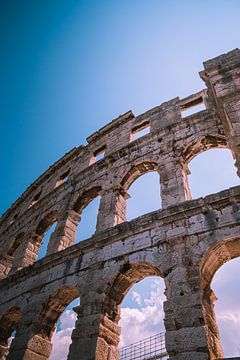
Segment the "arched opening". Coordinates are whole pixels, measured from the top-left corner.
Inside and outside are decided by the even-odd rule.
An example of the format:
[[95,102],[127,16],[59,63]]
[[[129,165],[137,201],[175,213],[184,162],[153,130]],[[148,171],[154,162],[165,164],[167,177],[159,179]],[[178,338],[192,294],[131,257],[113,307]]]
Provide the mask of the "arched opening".
[[160,177],[157,171],[157,164],[153,162],[146,162],[136,165],[134,165],[124,177],[121,183],[123,190],[128,193],[126,204],[126,215],[127,221],[137,217],[147,213],[153,211],[157,210],[161,208],[160,183]]
[[[224,358],[224,351],[225,349],[226,355],[232,353],[234,349],[225,348],[223,351],[223,348],[221,340],[214,306],[217,298],[211,287],[216,288],[222,288],[218,294],[218,296],[228,291],[228,284],[224,283],[224,277],[220,277],[216,272],[227,262],[240,256],[240,238],[231,238],[220,242],[206,253],[203,258],[200,269],[201,273],[201,286],[202,298],[203,312],[206,329],[206,333],[208,341],[208,346],[210,355],[210,359],[217,359]],[[235,326],[233,315],[230,319],[232,330],[228,327],[229,332],[227,338],[230,336],[233,338],[237,335],[234,331],[234,324]],[[233,310],[228,302],[224,304],[224,310],[225,314],[229,312],[233,314]],[[240,297],[238,292],[235,279],[235,289],[233,297],[234,300]],[[235,347],[235,351],[238,351],[238,356],[240,353],[240,349],[239,347],[240,343],[239,340]],[[240,264],[239,258],[236,266],[239,268]],[[212,282],[215,272],[216,274],[216,280]],[[233,276],[233,273],[229,273],[226,277]],[[234,274],[236,280],[236,273],[235,275]],[[234,356],[236,355],[230,354]]]
[[[15,243],[15,247],[14,256],[12,263],[10,274],[34,263],[38,258],[39,251],[40,253],[39,258],[43,257],[50,241],[50,240],[45,242],[43,248],[42,252],[40,252],[41,245],[43,244],[45,235],[50,228],[57,220],[57,211],[52,211],[45,216],[39,223],[35,231],[29,235],[28,233],[19,243]],[[53,233],[47,235],[52,237]]]
[[130,359],[130,356],[143,356],[146,358],[152,358],[162,355],[161,360],[166,359],[167,357],[165,345],[165,329],[163,319],[164,318],[163,303],[165,299],[164,291],[165,287],[163,279],[156,276],[150,276],[134,284],[128,292],[121,305],[121,318],[120,323],[121,329],[120,346],[120,359]]
[[[119,323],[121,327],[121,336],[119,346],[120,360],[129,360],[140,354],[148,358],[161,353],[166,355],[165,342],[165,332],[163,322],[164,281],[162,280],[160,270],[151,264],[143,263],[131,264],[127,263],[122,268],[119,274],[113,283],[108,294],[109,302],[109,306],[111,309],[111,318],[115,323]],[[155,343],[151,342],[155,337]],[[136,345],[135,342],[142,342]],[[152,340],[148,338],[152,336]]]
[[39,260],[45,256],[46,256],[47,252],[48,245],[51,237],[55,230],[57,224],[56,220],[45,232],[43,236],[42,242],[38,253],[37,260]]
[[13,262],[16,256],[18,256],[18,253],[25,234],[22,232],[16,236],[14,240],[8,249],[5,255],[2,255],[0,259],[0,278],[3,277],[7,276],[12,267]]
[[79,291],[76,287],[67,285],[57,291],[50,299],[47,303],[41,315],[43,328],[44,331],[43,336],[47,336],[51,340],[53,345],[50,357],[50,359],[62,360],[66,360],[71,340],[72,326],[73,328],[76,318],[72,309],[79,305],[79,301],[80,295]]
[[10,248],[7,253],[8,256],[14,257],[21,243],[21,241],[22,237],[23,239],[24,233],[19,234],[15,239],[14,242]]
[[46,255],[48,247],[48,245],[56,227],[57,223],[57,213],[56,211],[52,211],[52,212],[45,216],[39,223],[37,227],[36,232],[32,237],[33,242],[34,246],[34,252],[36,256],[37,260],[38,260],[42,258]]
[[10,309],[1,317],[0,318],[0,358],[3,359],[7,356],[11,342],[14,336],[14,335],[18,329],[19,321],[20,323],[21,314],[20,310],[18,307],[14,307]]
[[240,285],[239,279],[240,269],[240,258],[236,258],[231,260],[218,269],[213,278],[211,286],[216,296],[216,300],[214,306],[215,313],[220,335],[220,339],[225,359],[227,358],[240,356]]
[[77,200],[74,205],[73,210],[79,214],[80,220],[77,227],[76,236],[76,242],[80,242],[81,240],[86,239],[93,235],[96,229],[97,219],[98,212],[100,203],[100,195],[101,187],[94,187],[89,190],[85,191],[81,194],[79,196]]
[[79,224],[77,228],[77,232],[76,241],[79,242],[84,239],[91,237],[94,233],[96,229],[97,219],[98,212],[100,204],[100,196],[98,196],[92,200],[83,210],[80,223]]
[[220,149],[211,149],[203,152],[194,158],[189,164],[189,168],[190,172],[189,177],[189,181],[192,197],[193,198],[197,198],[201,197],[221,191],[240,184],[239,177],[237,176],[236,169],[234,165],[234,160],[231,151],[228,149],[218,148]]
[[[33,317],[30,324],[28,321],[23,343],[19,341],[17,334],[10,349],[10,358],[13,351],[13,357],[17,354],[19,359],[27,357],[35,358],[42,357],[45,359],[49,358],[52,349],[51,340],[61,315],[69,304],[71,304],[75,299],[80,297],[79,290],[74,286],[66,285],[59,289],[52,295],[48,296],[42,304],[37,308],[41,310],[38,314],[36,307],[36,313],[32,313],[30,308],[27,314],[27,318],[22,320],[29,321],[28,316],[30,313]],[[67,349],[65,349],[64,356],[66,357],[58,357],[57,360],[66,359],[67,353]],[[60,347],[60,342],[55,342],[55,347]],[[71,341],[68,337],[68,343]],[[62,340],[61,338],[57,340]]]
[[52,341],[52,345],[53,345],[51,354],[49,360],[66,360],[71,342],[71,335],[75,325],[75,321],[77,320],[77,313],[73,309],[80,305],[80,300],[81,299],[77,298],[70,303],[65,309],[61,315],[57,323],[56,328],[53,334]]
[[131,186],[128,191],[130,197],[127,201],[126,207],[127,221],[137,217],[150,212],[157,210],[161,208],[160,185],[160,178],[158,172],[150,172],[137,178]]

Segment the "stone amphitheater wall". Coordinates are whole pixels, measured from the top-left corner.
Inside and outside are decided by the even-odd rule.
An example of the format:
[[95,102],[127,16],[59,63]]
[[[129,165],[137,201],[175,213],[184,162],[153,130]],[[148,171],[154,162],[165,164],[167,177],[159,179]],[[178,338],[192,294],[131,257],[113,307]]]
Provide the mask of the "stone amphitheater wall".
[[[0,359],[17,360],[21,359],[44,360],[49,358],[51,351],[51,338],[60,315],[72,300],[81,296],[81,303],[75,310],[78,315],[68,356],[70,360],[101,360],[118,359],[120,304],[128,290],[134,283],[150,275],[156,275],[164,278],[166,289],[165,315],[166,345],[170,360],[192,360],[219,359],[223,356],[213,305],[214,295],[210,286],[213,275],[224,262],[240,255],[239,227],[240,223],[240,186],[192,201],[188,180],[188,163],[200,153],[211,148],[230,148],[235,160],[236,170],[240,176],[240,50],[236,49],[205,62],[200,75],[206,85],[205,89],[183,99],[177,97],[138,116],[128,111],[87,138],[88,145],[74,148],[53,165],[31,185],[0,219]],[[128,189],[137,178],[151,170],[160,174],[160,190],[163,208],[130,221],[126,221],[126,202],[129,196]],[[101,197],[95,234],[89,239],[76,244],[76,231],[83,209],[97,196]],[[56,227],[49,241],[46,256],[37,262],[37,256],[47,229],[56,222]],[[205,109],[186,116],[185,111],[201,104]],[[16,334],[9,350],[8,340],[14,329]],[[144,129],[150,130],[147,134],[139,138],[137,133]]]

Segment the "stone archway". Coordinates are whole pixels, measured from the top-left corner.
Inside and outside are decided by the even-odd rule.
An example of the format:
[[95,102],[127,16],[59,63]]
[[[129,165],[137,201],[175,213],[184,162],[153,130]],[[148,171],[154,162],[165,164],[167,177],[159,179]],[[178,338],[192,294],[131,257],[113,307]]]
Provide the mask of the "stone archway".
[[148,276],[156,275],[161,276],[160,270],[152,264],[143,262],[126,263],[119,267],[117,272],[109,278],[105,278],[105,288],[103,292],[100,290],[98,282],[101,283],[101,270],[94,272],[91,277],[93,279],[92,287],[87,287],[88,291],[82,293],[80,306],[74,310],[78,313],[78,318],[75,324],[75,328],[72,334],[72,343],[70,347],[69,359],[74,359],[76,353],[79,354],[78,360],[102,359],[100,360],[118,360],[118,348],[120,337],[120,329],[119,325],[120,315],[120,305],[125,295],[133,284]]
[[8,274],[11,269],[15,258],[19,256],[19,252],[21,245],[22,241],[23,243],[25,233],[24,232],[20,232],[14,239],[14,240],[10,245],[7,250],[4,250],[3,254],[0,258],[0,278],[3,277],[4,277]]
[[188,144],[183,148],[181,156],[182,156],[183,162],[187,165],[194,157],[207,150],[215,148],[228,148],[226,137],[222,135],[207,135],[207,136],[196,139]]
[[152,171],[158,171],[158,166],[156,162],[150,161],[146,161],[139,163],[132,166],[129,170],[124,176],[121,181],[121,186],[124,190],[126,192],[135,180],[142,175]]
[[11,360],[16,360],[25,358],[31,358],[31,360],[38,360],[40,356],[44,360],[49,359],[52,347],[51,340],[54,331],[58,320],[67,305],[71,303],[76,298],[80,296],[79,290],[75,286],[65,285],[57,290],[45,300],[41,301],[37,301],[34,303],[30,303],[27,307],[23,309],[21,320],[19,324],[19,332],[17,332],[16,336],[11,345],[9,355]]
[[[145,262],[137,262],[131,263],[127,262],[121,266],[117,275],[113,278],[106,291],[106,297],[105,310],[108,317],[115,325],[119,327],[119,321],[121,317],[121,313],[120,306],[131,287],[135,284],[148,277],[154,276],[163,277],[162,273],[158,267],[152,264]],[[115,346],[118,348],[120,337],[119,338],[120,332],[115,339]]]
[[16,331],[18,327],[21,317],[21,312],[19,307],[12,307],[2,316],[0,318],[0,359],[4,360],[9,350],[9,341],[12,335],[13,331]]
[[211,248],[204,256],[201,263],[200,267],[201,279],[201,289],[202,299],[203,313],[204,319],[206,326],[206,332],[208,344],[210,359],[219,359],[224,357],[222,348],[220,340],[219,332],[215,315],[214,308],[214,302],[217,298],[211,288],[211,282],[216,271],[225,263],[235,258],[240,256],[240,238],[234,238],[236,237],[226,239],[220,242],[216,245]]

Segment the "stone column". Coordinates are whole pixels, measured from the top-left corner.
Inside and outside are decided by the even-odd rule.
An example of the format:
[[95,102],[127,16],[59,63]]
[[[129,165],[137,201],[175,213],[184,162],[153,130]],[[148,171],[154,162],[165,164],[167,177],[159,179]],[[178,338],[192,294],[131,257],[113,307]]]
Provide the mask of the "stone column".
[[224,358],[224,356],[221,344],[219,331],[218,328],[214,310],[214,303],[217,299],[213,291],[209,288],[205,290],[203,296],[203,313],[206,325],[208,342],[209,346],[210,355],[210,359],[219,359]]
[[0,360],[4,360],[6,359],[6,355],[8,351],[8,342],[6,341],[4,341],[0,339]]
[[51,236],[48,246],[46,255],[50,255],[51,254],[62,250],[70,246],[75,244],[76,238],[76,230],[82,216],[75,211],[73,210],[68,210],[64,212],[64,213],[58,220],[58,222],[54,232]]
[[[5,360],[8,352],[9,347],[8,344],[8,339],[9,339],[11,335],[11,331],[9,334],[8,331],[5,331],[5,334],[2,333],[0,335],[0,360]],[[2,332],[3,329],[1,329],[1,332]]]
[[39,249],[40,249],[41,244],[42,240],[42,236],[39,235],[35,233],[31,234],[26,234],[22,240],[22,242],[14,255],[14,261],[13,259],[12,267],[9,273],[10,274],[11,274],[23,268],[32,264],[36,261]]
[[78,315],[78,318],[75,324],[75,328],[72,334],[72,343],[69,350],[68,360],[118,360],[118,347],[120,332],[118,325],[105,314],[103,312],[103,306],[101,297],[102,296],[94,292],[90,292],[81,297],[81,305],[74,309]]
[[194,267],[189,260],[189,264],[181,264],[181,259],[178,265],[173,267],[166,277],[166,292],[167,300],[164,304],[166,336],[166,346],[170,360],[184,360],[188,359],[195,360],[210,360],[209,353],[208,341],[206,333],[206,329],[204,321],[200,290],[200,281],[198,273],[198,267]]
[[116,186],[116,187],[108,189],[102,191],[101,195],[101,199],[98,213],[96,231],[102,231],[112,227],[125,221],[126,221],[126,200],[128,197],[128,195],[121,186]]
[[10,256],[6,254],[7,255],[3,255],[0,259],[0,279],[5,278],[8,274],[11,269],[13,260],[14,259],[13,256]]
[[170,153],[164,158],[164,162],[159,165],[159,170],[161,186],[161,192],[162,206],[163,208],[167,207],[171,205],[176,205],[187,200],[191,200],[191,196],[189,188],[187,174],[188,176],[188,171],[187,167],[181,162],[180,158],[175,157],[174,153]]
[[40,319],[37,314],[38,314],[38,309],[32,305],[32,308],[22,313],[22,316],[17,333],[11,344],[7,360],[17,360],[21,359],[26,360],[47,360],[50,355],[52,347],[51,342],[47,335],[42,333],[41,330],[43,326]]
[[236,49],[226,54],[219,56],[204,63],[204,70],[200,74],[201,77],[205,82],[208,88],[210,96],[215,104],[224,129],[228,145],[231,150],[236,161],[235,165],[236,165],[238,174],[240,177],[240,78],[239,74],[240,68],[240,49]]

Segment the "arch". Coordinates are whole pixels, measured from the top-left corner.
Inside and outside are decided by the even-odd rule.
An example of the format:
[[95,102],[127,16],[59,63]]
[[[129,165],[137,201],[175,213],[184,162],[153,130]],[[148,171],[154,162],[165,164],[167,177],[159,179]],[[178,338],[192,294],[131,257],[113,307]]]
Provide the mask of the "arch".
[[[128,262],[124,263],[120,268],[117,274],[112,278],[106,291],[105,311],[104,315],[109,319],[119,328],[119,321],[121,317],[121,311],[120,306],[129,291],[135,284],[148,277],[155,276],[163,278],[163,275],[160,270],[157,266],[150,262],[143,261],[131,262],[133,263]],[[119,347],[120,337],[118,337],[118,341],[115,346]]]
[[203,292],[209,287],[214,275],[219,268],[225,263],[230,260],[240,256],[240,238],[232,237],[234,238],[229,238],[221,241],[216,245],[209,249],[207,253],[203,257],[200,267],[201,277],[201,288]]
[[160,176],[158,172],[154,171],[150,171],[138,177],[132,184],[128,190],[129,197],[126,202],[126,217],[127,221],[131,221],[131,220],[150,212],[156,211],[162,208],[162,197],[161,191]]
[[47,242],[46,246],[46,250],[40,257],[42,246],[43,244],[45,248],[44,242],[45,243],[44,239],[46,234],[51,227],[52,227],[54,223],[57,223],[58,217],[58,212],[54,210],[53,210],[43,217],[39,222],[34,233],[32,234],[31,238],[31,242],[33,246],[33,251],[35,255],[35,259],[32,261],[38,260],[46,255],[48,247],[55,229],[53,229],[53,232],[49,235],[51,235]]
[[[129,221],[148,212],[160,209],[161,207],[161,191],[160,176],[157,163],[153,161],[145,161],[140,163],[139,163],[132,166],[123,177],[120,183],[120,192],[121,196],[117,200],[117,209],[121,209],[122,218]],[[154,190],[156,187],[159,192],[159,204],[156,204],[156,194],[150,191],[149,196],[144,198],[145,193],[146,195],[146,189]],[[132,197],[128,191],[133,184],[133,192]],[[148,176],[150,172],[154,175],[158,174],[158,180],[153,176]],[[157,181],[159,183],[156,185]],[[145,206],[144,208],[143,203]]]
[[225,263],[235,258],[240,256],[240,238],[236,237],[225,239],[209,249],[202,259],[200,266],[200,272],[201,276],[200,285],[202,299],[203,313],[206,329],[209,349],[210,355],[210,359],[223,358],[223,353],[221,345],[219,332],[215,315],[213,302],[217,299],[214,293],[211,289],[211,283],[214,275],[219,268]]
[[192,197],[197,198],[204,197],[210,194],[213,194],[239,185],[239,178],[237,175],[236,169],[234,165],[234,162],[231,151],[228,149],[210,149],[196,156],[189,164],[189,171],[190,169],[188,180],[190,185]]
[[[188,187],[190,198],[195,198],[204,197],[210,194],[216,193],[231,187],[238,185],[239,181],[233,159],[233,154],[231,150],[228,146],[225,137],[221,135],[209,135],[200,138],[186,146],[182,153],[182,158],[183,162],[182,166]],[[223,172],[220,163],[223,167],[225,163],[228,168],[228,171]]]
[[36,229],[36,234],[40,236],[42,236],[48,229],[53,223],[57,221],[57,217],[58,215],[57,211],[51,211],[51,212],[44,216],[42,220],[38,223],[38,225]]
[[41,328],[39,334],[46,336],[51,339],[52,335],[54,331],[58,320],[62,313],[69,304],[78,297],[80,297],[80,293],[77,287],[70,285],[65,285],[59,289],[52,295],[47,299],[43,305],[42,312],[40,313],[41,323]]
[[16,306],[11,308],[0,317],[0,358],[4,359],[9,349],[9,340],[13,332],[17,330],[21,317],[21,312],[19,307]]
[[73,210],[79,214],[81,214],[82,211],[91,201],[92,200],[99,195],[102,189],[101,186],[95,186],[91,188],[83,191],[78,197],[73,206]]
[[184,148],[182,152],[182,158],[184,163],[187,164],[196,156],[202,152],[208,150],[212,148],[228,148],[227,142],[225,136],[221,135],[206,135],[205,137],[201,137],[193,141]]
[[[38,303],[34,302],[34,309],[32,304],[29,304],[22,316],[21,327],[21,332],[20,337],[24,333],[23,341],[19,341],[17,332],[10,349],[10,357],[15,355],[17,353],[18,358],[23,358],[28,357],[32,359],[37,359],[40,355],[44,355],[43,358],[45,359],[49,358],[52,348],[51,339],[59,318],[62,313],[65,309],[67,305],[71,303],[75,298],[80,296],[79,291],[75,286],[69,285],[64,285],[42,301]],[[31,319],[31,323],[29,325],[29,319]]]
[[[58,215],[57,211],[53,210],[43,217],[39,222],[35,230],[26,237],[23,242],[22,241],[17,250],[18,250],[17,256],[15,256],[12,265],[10,274],[22,268],[30,265],[34,263],[37,259],[38,254],[41,246],[43,242],[43,238],[46,232],[51,226],[55,222],[57,221]],[[52,240],[50,239],[49,243]]]
[[52,349],[49,360],[56,359],[67,359],[68,354],[71,343],[71,336],[75,327],[77,319],[77,314],[76,309],[80,309],[80,299],[78,298],[70,302],[61,314],[58,320],[53,334],[51,339]]
[[[140,353],[147,358],[151,358],[155,355],[166,353],[165,344],[165,334],[164,313],[163,304],[166,300],[164,279],[159,276],[148,276],[133,285],[128,291],[121,305],[121,317],[120,322],[121,332],[119,350],[122,355],[132,353],[137,346]],[[158,339],[157,343],[152,339]]]
[[20,247],[24,239],[25,234],[26,233],[22,232],[18,234],[8,248],[3,250],[3,254],[4,255],[0,256],[0,278],[6,276],[12,268],[13,262],[16,256],[17,256],[20,249]]
[[[78,196],[77,200],[74,202],[73,209],[76,215],[78,214],[77,222],[76,220],[71,228],[74,229],[74,235],[75,241],[79,242],[82,239],[81,234],[81,230],[79,227],[80,223],[84,226],[84,220],[82,224],[81,219],[84,208],[85,208],[95,199],[100,196],[101,190],[102,190],[101,186],[95,186],[93,187],[85,190],[81,192]],[[89,230],[90,229],[94,232],[96,227],[98,214],[96,212],[96,215],[92,216],[91,219],[96,219],[95,223],[90,224]],[[86,235],[87,237],[92,235],[90,230]]]
[[131,185],[137,178],[146,173],[152,171],[158,171],[158,166],[156,162],[152,161],[145,161],[138,164],[133,165],[129,170],[124,176],[121,181],[121,187],[126,191],[128,190]]
[[11,247],[8,249],[7,254],[7,255],[12,257],[16,254],[17,250],[18,249],[25,234],[26,233],[22,232],[16,236],[14,241]]
[[111,318],[114,322],[118,322],[120,318],[120,311],[119,306],[123,300],[126,294],[132,286],[136,283],[149,276],[162,276],[161,272],[156,266],[149,263],[143,262],[139,262],[131,264],[128,262],[123,264],[118,273],[112,280],[106,292],[107,297],[109,302],[107,309],[111,308]]

